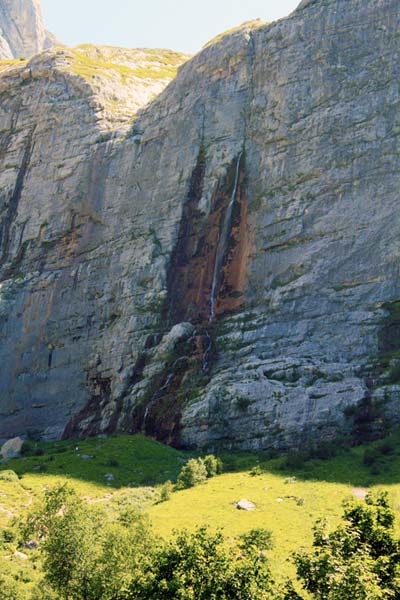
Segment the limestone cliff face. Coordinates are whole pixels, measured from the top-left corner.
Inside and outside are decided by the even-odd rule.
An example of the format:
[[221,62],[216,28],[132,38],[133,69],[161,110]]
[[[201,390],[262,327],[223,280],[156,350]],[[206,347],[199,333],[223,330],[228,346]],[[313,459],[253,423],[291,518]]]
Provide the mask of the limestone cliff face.
[[40,0],[0,0],[0,60],[16,58],[27,58],[55,45],[56,41],[54,37],[45,29]]
[[[72,436],[119,430],[142,431],[170,443],[206,446],[285,447],[378,423],[397,418],[400,306],[398,201],[400,177],[399,113],[399,14],[396,0],[319,0],[303,3],[293,15],[271,25],[249,24],[207,48],[180,68],[177,78],[153,100],[140,91],[142,110],[130,99],[125,121],[120,102],[103,93],[101,82],[66,53],[47,53],[22,67],[5,71],[1,77],[0,154],[1,218],[0,359],[0,439],[36,428],[47,436]],[[136,66],[136,86],[140,83],[141,66]]]

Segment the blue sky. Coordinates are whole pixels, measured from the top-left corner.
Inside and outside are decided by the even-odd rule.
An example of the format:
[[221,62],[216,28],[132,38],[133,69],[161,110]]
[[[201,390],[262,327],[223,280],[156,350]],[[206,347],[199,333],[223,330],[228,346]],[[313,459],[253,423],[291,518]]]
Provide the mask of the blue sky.
[[191,53],[195,52],[212,37],[247,20],[259,18],[268,22],[287,15],[299,4],[300,0],[67,0],[42,0],[42,4],[47,26],[62,42],[71,45],[87,42],[132,47],[163,47]]

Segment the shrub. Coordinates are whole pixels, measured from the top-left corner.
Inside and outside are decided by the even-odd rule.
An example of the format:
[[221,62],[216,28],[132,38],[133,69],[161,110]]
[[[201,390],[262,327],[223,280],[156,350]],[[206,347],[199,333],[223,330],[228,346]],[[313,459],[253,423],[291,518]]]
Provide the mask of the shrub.
[[182,468],[178,477],[177,482],[177,489],[183,489],[192,487],[201,483],[207,479],[207,470],[205,465],[203,459],[200,458],[196,459],[190,459]]
[[0,471],[0,481],[12,482],[16,482],[20,481],[18,476],[14,471],[10,470],[2,470],[4,471]]
[[16,583],[4,579],[0,576],[1,600],[21,600],[20,591],[18,588]]
[[[138,510],[127,510],[119,515],[117,520],[109,518],[107,514],[96,507],[88,507],[68,485],[46,490],[43,503],[30,512],[26,520],[20,527],[23,542],[33,536],[41,542],[45,580],[57,594],[53,597],[71,600],[112,600],[126,598],[126,591],[133,581],[141,579],[149,568],[153,548],[156,542],[146,519],[140,515]],[[39,598],[53,598],[51,591],[45,595],[40,594]]]
[[261,476],[263,473],[263,471],[259,465],[255,465],[257,466],[252,467],[249,473],[251,477]]
[[160,502],[164,502],[169,500],[171,497],[173,490],[173,486],[172,482],[169,480],[165,482],[161,488],[160,495]]
[[16,536],[15,532],[11,529],[4,529],[1,531],[1,535],[4,543],[10,543],[15,541],[16,537]]
[[262,528],[254,528],[239,537],[240,542],[239,547],[244,550],[247,550],[253,547],[261,551],[265,551],[273,549],[272,532],[266,529]]
[[181,532],[170,542],[161,546],[154,555],[147,581],[129,597],[145,600],[209,600],[213,599],[224,600],[271,600],[275,597],[272,590],[273,583],[270,574],[267,561],[262,552],[252,546],[244,552],[238,552],[236,548],[229,546],[221,532],[211,533],[205,528],[199,528],[193,534],[186,531]]
[[[400,581],[398,575],[398,566],[399,540],[395,537],[394,526],[394,514],[389,506],[386,492],[374,496],[368,495],[364,503],[353,501],[346,503],[343,518],[343,523],[333,531],[328,532],[324,522],[318,522],[314,529],[313,552],[295,552],[294,559],[298,576],[311,598],[321,600],[388,600],[400,597]],[[301,598],[293,594],[293,587],[288,592],[285,600]]]
[[207,475],[209,478],[221,473],[223,469],[223,465],[221,459],[216,457],[213,455],[207,455],[203,460],[205,467],[206,467]]

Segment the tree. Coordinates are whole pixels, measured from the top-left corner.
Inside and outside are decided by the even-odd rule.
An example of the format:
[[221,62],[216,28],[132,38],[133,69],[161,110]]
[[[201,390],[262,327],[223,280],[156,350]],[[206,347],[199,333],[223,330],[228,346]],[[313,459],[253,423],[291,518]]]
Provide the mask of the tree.
[[[394,514],[389,505],[386,492],[367,496],[365,503],[352,501],[345,504],[344,517],[345,523],[329,534],[326,529],[326,523],[320,521],[314,529],[313,553],[297,552],[294,557],[297,573],[305,588],[315,599],[322,600],[387,600],[400,598],[400,542],[394,535]],[[287,592],[286,599],[297,597]]]
[[149,523],[137,510],[129,509],[121,513],[117,520],[112,520],[105,512],[86,505],[69,487],[63,486],[46,491],[43,504],[31,512],[21,528],[23,536],[35,534],[41,541],[41,546],[45,584],[49,584],[59,597],[66,600],[128,600],[127,594],[136,580],[140,583],[142,577],[150,562],[155,539],[151,532]]
[[183,489],[192,487],[201,483],[207,479],[207,470],[205,465],[203,459],[200,458],[196,459],[190,459],[182,468],[178,477],[177,482],[177,489]]
[[273,584],[267,562],[263,552],[253,546],[245,551],[241,551],[237,546],[229,547],[221,532],[213,534],[203,527],[192,533],[184,531],[176,535],[174,540],[161,546],[154,556],[150,575],[145,585],[133,598],[144,600],[271,600],[275,597],[272,590]]

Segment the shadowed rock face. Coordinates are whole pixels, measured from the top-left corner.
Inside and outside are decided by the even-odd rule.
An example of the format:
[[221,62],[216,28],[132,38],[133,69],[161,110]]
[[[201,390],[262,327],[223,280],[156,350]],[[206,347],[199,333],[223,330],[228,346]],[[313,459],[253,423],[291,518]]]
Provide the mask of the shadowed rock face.
[[[399,345],[396,340],[400,305],[398,204],[399,200],[399,14],[396,0],[321,0],[302,4],[290,17],[270,25],[247,25],[208,47],[181,68],[176,79],[151,102],[140,86],[140,71],[135,70],[138,111],[133,122],[112,111],[112,97],[83,69],[72,69],[69,53],[41,56],[25,67],[4,72],[1,78],[0,139],[1,282],[0,295],[0,439],[38,429],[48,437],[85,435],[105,431],[142,431],[174,444],[249,448],[296,446],[311,440],[326,440],[359,426],[358,406],[363,415],[375,415],[374,429],[397,417]],[[215,279],[216,255],[222,268]],[[214,284],[214,315],[210,310]]]
[[0,59],[27,58],[55,45],[56,41],[54,37],[46,31],[41,8],[40,0],[0,0]]

